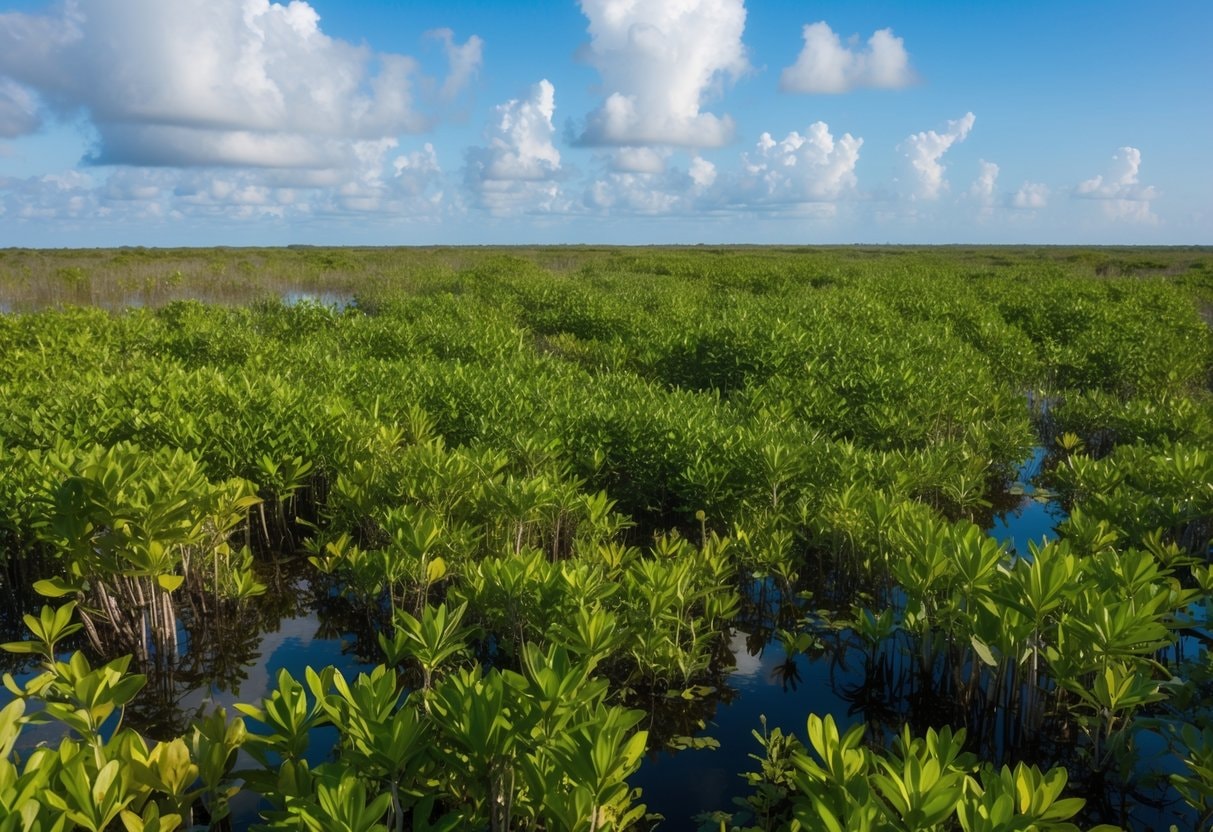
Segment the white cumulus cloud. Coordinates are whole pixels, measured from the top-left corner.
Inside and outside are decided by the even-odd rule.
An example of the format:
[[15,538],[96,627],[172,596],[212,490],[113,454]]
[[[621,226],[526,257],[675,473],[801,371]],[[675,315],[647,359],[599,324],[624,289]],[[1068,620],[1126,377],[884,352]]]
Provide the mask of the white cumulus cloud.
[[[0,179],[0,207],[8,222],[87,219],[93,221],[106,218],[110,212],[108,208],[101,206],[97,200],[96,181],[90,175],[76,171],[66,171],[62,173],[23,178]],[[10,222],[9,232],[14,229]]]
[[627,171],[616,166],[617,159],[611,159],[607,170],[587,186],[582,198],[582,206],[594,213],[645,215],[691,215],[699,209],[717,181],[716,166],[708,160],[698,156],[692,157],[686,170],[666,164],[668,160],[663,154],[660,169]]
[[1139,149],[1127,146],[1121,148],[1112,158],[1112,166],[1106,175],[1101,174],[1080,183],[1073,192],[1075,197],[1104,201],[1105,212],[1111,219],[1141,222],[1154,222],[1158,218],[1151,212],[1150,203],[1161,195],[1159,190],[1151,185],[1144,185],[1138,180],[1141,163],[1141,153]]
[[670,154],[668,150],[641,146],[643,147],[622,147],[615,150],[610,156],[610,166],[613,171],[628,173],[661,173],[665,171],[667,160]]
[[878,30],[867,40],[866,47],[859,47],[856,36],[846,45],[828,24],[823,21],[803,26],[804,45],[795,63],[781,72],[780,87],[784,92],[838,94],[862,87],[892,89],[908,86],[915,78],[902,38],[895,36],[890,28]]
[[900,146],[909,163],[916,182],[915,198],[925,200],[935,200],[947,186],[944,176],[945,166],[939,161],[953,144],[963,141],[973,127],[976,118],[972,112],[968,112],[960,119],[948,121],[943,134],[933,130],[916,133],[906,138]]
[[804,136],[795,130],[777,142],[768,132],[762,134],[753,152],[742,155],[742,173],[735,196],[736,201],[748,203],[827,203],[836,201],[855,189],[857,182],[855,170],[863,140],[847,133],[835,139],[826,123],[818,121],[808,127]]
[[1047,206],[1050,190],[1045,184],[1039,183],[1026,182],[1009,198],[1011,207],[1022,210],[1038,210]]
[[442,170],[439,164],[434,146],[427,142],[421,150],[395,157],[393,164],[394,173],[393,180],[395,189],[404,193],[415,196],[423,194],[441,184]]
[[510,100],[495,107],[485,133],[486,145],[469,148],[466,155],[465,182],[482,205],[495,214],[506,214],[521,210],[551,210],[559,196],[558,180],[562,174],[560,153],[554,144],[555,87],[545,78],[531,88],[528,98]]
[[690,147],[718,147],[731,140],[734,129],[732,118],[702,111],[706,99],[727,79],[737,76],[749,67],[741,37],[747,12],[741,0],[581,0],[580,5],[589,22],[590,43],[586,52],[588,62],[600,72],[607,95],[602,104],[588,115],[579,143],[592,146],[647,145],[670,145]]
[[717,178],[717,170],[715,165],[702,157],[695,157],[689,166],[688,173],[695,188],[705,190],[713,185]]
[[[36,92],[44,105],[63,115],[85,111],[99,135],[96,162],[172,166],[217,166],[322,169],[358,165],[355,143],[421,131],[430,125],[413,92],[420,73],[416,60],[405,55],[381,53],[324,34],[317,12],[307,2],[272,3],[267,0],[123,0],[71,0],[47,15],[0,13],[0,77]],[[479,38],[460,45],[443,35],[452,70],[444,94],[467,82],[481,59]]]
[[268,220],[307,220],[322,216],[331,217],[377,215],[408,220],[435,220],[451,214],[444,198],[443,175],[431,144],[420,150],[400,155],[390,164],[387,157],[396,147],[395,139],[360,142],[354,152],[361,166],[338,176],[322,171],[311,180],[299,176],[277,177],[255,168],[184,168],[117,166],[105,175],[99,168],[88,174],[77,171],[0,183],[0,209],[19,221],[79,219],[115,223],[171,222],[194,218],[220,223]]

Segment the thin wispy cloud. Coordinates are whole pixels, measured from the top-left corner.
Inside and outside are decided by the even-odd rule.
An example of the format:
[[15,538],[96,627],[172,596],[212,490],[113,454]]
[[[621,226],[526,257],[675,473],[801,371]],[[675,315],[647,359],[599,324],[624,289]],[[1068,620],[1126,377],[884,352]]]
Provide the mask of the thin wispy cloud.
[[969,194],[979,204],[981,214],[987,216],[992,214],[996,198],[995,193],[1000,169],[998,165],[984,160],[979,160],[979,174],[970,187]]

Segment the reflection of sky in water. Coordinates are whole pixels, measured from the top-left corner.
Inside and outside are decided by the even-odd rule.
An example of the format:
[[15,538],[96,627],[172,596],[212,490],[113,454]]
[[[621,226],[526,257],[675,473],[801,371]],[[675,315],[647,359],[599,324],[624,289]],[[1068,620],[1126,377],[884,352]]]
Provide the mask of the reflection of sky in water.
[[989,530],[989,534],[1000,542],[1005,543],[1023,557],[1029,554],[1029,541],[1034,542],[1039,545],[1056,537],[1056,525],[1062,522],[1067,515],[1054,503],[1041,503],[1031,496],[1025,495],[1016,508],[997,516]]
[[[235,715],[233,705],[237,702],[258,704],[277,686],[276,680],[280,670],[285,669],[298,681],[303,682],[305,669],[309,666],[317,670],[330,665],[336,666],[349,680],[372,666],[359,662],[355,655],[343,653],[341,640],[316,638],[320,624],[314,615],[282,620],[277,631],[265,633],[257,652],[263,657],[248,666],[248,677],[240,685],[238,694],[213,688],[194,691],[182,701],[185,708],[224,706],[230,715]],[[329,726],[312,730],[307,761],[313,766],[328,760],[338,738],[336,728]],[[259,801],[252,793],[242,792],[231,800],[235,830],[241,830],[257,820],[256,813]],[[236,768],[256,765],[251,759],[242,754]],[[257,727],[246,717],[249,730],[257,733]]]
[[813,661],[802,655],[794,658],[801,677],[795,689],[784,687],[776,670],[786,661],[786,654],[779,642],[772,642],[756,657],[747,652],[744,632],[733,635],[731,645],[738,669],[729,676],[729,685],[741,693],[731,703],[719,705],[708,727],[699,734],[719,740],[720,748],[712,750],[663,751],[647,759],[630,783],[643,789],[642,799],[649,811],[662,813],[668,819],[661,828],[674,830],[692,828],[691,819],[700,812],[732,809],[732,800],[749,792],[741,774],[759,764],[747,755],[761,755],[763,750],[750,732],[761,729],[760,716],[766,715],[768,729],[778,727],[803,739],[808,713],[833,713],[841,728],[855,723],[860,717],[847,716],[849,704],[835,693],[834,686],[841,683],[858,684],[862,679],[862,668],[853,668],[848,672],[836,667],[833,683],[830,678],[831,660],[827,657]]
[[[814,659],[802,654],[793,659],[799,677],[795,687],[784,685],[780,671],[788,659],[779,641],[772,641],[756,656],[747,650],[747,633],[735,632],[729,646],[737,664],[727,683],[737,692],[730,703],[718,705],[706,728],[698,734],[716,739],[721,745],[715,750],[661,751],[648,757],[629,783],[644,790],[641,799],[650,811],[665,814],[664,830],[693,829],[692,818],[702,812],[733,809],[733,799],[750,792],[741,775],[759,764],[748,756],[763,754],[751,732],[762,730],[760,717],[766,715],[768,730],[778,727],[803,739],[808,714],[833,714],[841,730],[861,720],[863,712],[849,713],[853,705],[837,693],[844,687],[859,686],[863,681],[862,660],[852,651],[847,665],[836,663],[830,650]],[[275,686],[277,673],[284,668],[301,681],[306,667],[320,668],[335,664],[349,679],[369,666],[344,653],[341,640],[316,637],[320,626],[315,614],[281,621],[277,630],[263,634],[256,652],[261,657],[246,666],[247,678],[240,683],[238,694],[213,687],[191,691],[179,701],[185,712],[224,706],[232,715],[235,702],[258,703]],[[1031,480],[1038,472],[1045,453],[1039,448],[1019,472],[1026,494],[1017,507],[996,517],[989,533],[1025,555],[1028,542],[1055,538],[1055,525],[1066,517],[1058,505],[1033,500]],[[1144,730],[1136,737],[1147,763],[1154,771],[1172,772],[1178,761],[1167,753],[1162,737]],[[337,736],[332,727],[314,730],[308,760],[314,765],[328,759]],[[244,829],[256,819],[257,798],[243,793],[232,800],[236,831]],[[341,308],[352,299],[330,293],[287,292],[282,300],[289,304],[310,300]],[[53,741],[54,737],[36,735],[36,739]],[[8,699],[0,692],[0,706]],[[244,757],[238,766],[252,763]],[[39,731],[55,731],[52,725]]]
[[1066,518],[1066,513],[1056,501],[1041,502],[1035,495],[1036,491],[1033,480],[1040,473],[1046,454],[1046,448],[1037,446],[1030,457],[1018,470],[1019,483],[1023,488],[1024,494],[1015,508],[996,516],[988,532],[995,539],[1007,545],[1021,556],[1029,555],[1029,541],[1039,545],[1056,538],[1056,526]]
[[354,296],[348,293],[324,291],[288,290],[282,293],[281,298],[284,305],[293,306],[303,303],[313,303],[332,308],[340,312],[354,304]]

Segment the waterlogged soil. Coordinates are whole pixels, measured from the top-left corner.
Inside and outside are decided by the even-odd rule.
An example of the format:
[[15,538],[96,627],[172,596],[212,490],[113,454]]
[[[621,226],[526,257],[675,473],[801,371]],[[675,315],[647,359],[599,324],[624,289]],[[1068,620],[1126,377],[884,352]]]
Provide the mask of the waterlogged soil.
[[[719,747],[679,750],[653,749],[629,783],[640,788],[649,811],[665,816],[664,829],[695,828],[691,818],[701,813],[730,809],[748,791],[741,774],[757,765],[748,755],[762,753],[752,732],[777,728],[802,736],[808,713],[832,714],[842,728],[872,717],[872,703],[864,701],[864,669],[858,651],[847,650],[848,634],[843,631],[808,653],[788,654],[777,638],[765,642],[742,630],[734,630],[729,644],[735,663],[723,686],[695,702],[668,701],[651,710],[650,735],[668,736],[690,731],[697,737],[711,737]],[[193,718],[223,706],[231,714],[236,702],[257,702],[271,692],[282,669],[301,679],[307,667],[335,666],[349,678],[374,666],[359,655],[360,642],[347,605],[332,592],[310,583],[297,565],[279,564],[262,577],[271,590],[255,601],[249,619],[230,623],[223,632],[200,629],[188,610],[182,611],[180,639],[185,654],[174,669],[149,674],[149,684],[127,714],[127,721],[154,738],[175,736]],[[994,516],[988,532],[1022,557],[1029,554],[1029,540],[1039,544],[1055,536],[1055,527],[1065,516],[1059,504],[1036,494],[1031,483],[1043,464],[1044,450],[1039,448],[1024,465],[1009,508]],[[308,758],[315,765],[326,760],[337,738],[334,728],[314,728]],[[256,821],[258,796],[244,793],[232,802],[237,831]],[[54,740],[47,728],[22,734],[23,744]],[[697,718],[706,722],[701,730],[690,724]],[[309,301],[329,302],[335,299],[307,297]],[[17,674],[21,682],[33,674]]]
[[[710,724],[702,733],[720,742],[716,750],[659,751],[650,755],[630,783],[641,788],[649,810],[667,817],[666,829],[690,828],[687,820],[696,815],[717,810],[730,811],[748,789],[741,774],[759,766],[749,755],[761,756],[762,750],[753,733],[776,728],[803,738],[808,713],[832,714],[842,731],[873,716],[870,710],[879,703],[865,702],[865,673],[858,651],[847,650],[849,632],[843,631],[834,640],[811,652],[789,656],[780,640],[772,638],[755,652],[747,633],[736,631],[730,643],[736,666],[727,681],[734,694],[727,702],[718,702]],[[1039,545],[1056,537],[1056,526],[1066,518],[1059,501],[1037,494],[1033,481],[1041,471],[1047,452],[1039,446],[1021,467],[1014,491],[1023,493],[1010,501],[1011,507],[994,515],[988,532],[1017,555],[1030,556],[1029,541]]]
[[[803,737],[807,714],[832,714],[841,729],[866,720],[872,730],[893,729],[905,715],[878,702],[879,694],[867,687],[863,658],[847,630],[825,636],[814,650],[789,656],[781,642],[736,629],[728,645],[735,664],[720,687],[696,701],[664,700],[650,710],[650,736],[673,736],[687,733],[718,742],[717,748],[652,749],[629,784],[641,788],[648,811],[665,817],[662,830],[696,829],[695,816],[714,811],[733,811],[748,789],[742,774],[757,767],[762,750],[753,733],[777,729]],[[273,690],[281,670],[301,679],[306,668],[333,665],[349,678],[374,666],[360,655],[369,631],[336,592],[310,582],[299,561],[273,564],[260,577],[270,588],[239,621],[225,621],[220,631],[203,629],[189,610],[182,610],[180,635],[184,654],[174,669],[150,673],[148,686],[128,711],[127,721],[154,739],[178,736],[191,719],[223,706],[231,715],[237,702],[257,702]],[[1056,536],[1055,528],[1067,516],[1059,503],[1033,485],[1046,456],[1039,447],[1020,469],[1020,480],[989,523],[988,532],[1020,557],[1031,557],[1030,543],[1040,545]],[[1176,761],[1158,735],[1144,730],[1137,738],[1142,768],[1165,774],[1175,769]],[[242,792],[232,803],[235,830],[246,830],[257,820],[259,796]],[[337,739],[335,728],[313,729],[308,758],[313,765],[326,761]],[[22,745],[57,741],[52,725],[23,732]],[[765,582],[751,587],[753,597],[776,592]],[[16,674],[22,683],[33,673]]]

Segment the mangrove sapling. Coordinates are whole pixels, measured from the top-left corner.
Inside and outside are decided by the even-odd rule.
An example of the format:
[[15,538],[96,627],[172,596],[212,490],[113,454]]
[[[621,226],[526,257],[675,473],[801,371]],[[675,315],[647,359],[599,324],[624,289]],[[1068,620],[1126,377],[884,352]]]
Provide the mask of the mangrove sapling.
[[903,630],[916,641],[920,677],[925,685],[932,687],[937,676],[936,667],[945,647],[948,634],[943,613],[951,582],[953,567],[947,553],[946,532],[927,519],[905,524],[901,530],[905,548],[903,557],[893,561],[891,573],[906,595]]
[[[66,662],[55,659],[55,644],[79,624],[69,623],[74,603],[53,612],[45,607],[38,618],[26,617],[36,640],[5,647],[43,654],[43,672],[22,688],[6,673],[3,684],[18,697],[0,712],[0,806],[7,810],[0,820],[6,829],[55,829],[76,827],[103,832],[121,817],[126,828],[172,830],[190,816],[195,796],[190,790],[197,775],[185,743],[179,739],[149,747],[141,737],[122,724],[124,711],[145,683],[145,676],[127,674],[130,655],[95,668],[77,651]],[[15,753],[20,725],[56,722],[79,737],[60,739],[57,749],[37,748],[28,756],[21,771]],[[42,707],[26,716],[26,701],[40,702]]]
[[532,550],[519,557],[509,556],[490,558],[469,565],[462,584],[453,588],[452,595],[467,602],[470,609],[475,610],[484,630],[500,638],[500,647],[508,653],[516,653],[522,644],[531,640],[542,640],[550,629],[561,621],[565,611],[566,588],[558,565],[551,563],[540,550]]
[[1181,757],[1185,772],[1171,774],[1169,779],[1186,804],[1197,812],[1197,828],[1206,827],[1213,819],[1213,726],[1197,726],[1189,724],[1171,727],[1178,746],[1176,753]]
[[425,695],[432,690],[435,671],[453,657],[466,650],[466,642],[473,631],[460,625],[467,607],[466,602],[450,611],[445,603],[436,606],[426,605],[419,620],[403,610],[397,610],[393,618],[394,637],[390,642],[381,635],[381,643],[391,658],[397,659],[402,655],[413,658],[418,664],[422,672],[422,690]]
[[375,563],[379,567],[393,614],[398,609],[407,609],[416,613],[424,609],[430,587],[445,576],[447,570],[446,561],[440,554],[450,552],[446,544],[442,520],[423,507],[406,506],[383,514],[382,525],[390,540],[388,545],[373,553]]
[[493,497],[502,516],[507,519],[509,544],[514,554],[520,554],[525,543],[532,544],[530,533],[542,524],[545,515],[558,504],[558,495],[548,480],[542,476],[523,480],[507,475]]
[[[790,764],[774,765],[770,741],[764,742],[769,754],[761,773],[749,776],[751,784],[766,789],[780,800],[762,808],[777,809],[789,800],[795,821],[805,830],[876,829],[923,831],[950,827],[956,821],[965,832],[993,832],[1010,829],[1032,829],[1076,832],[1078,828],[1069,821],[1083,808],[1083,799],[1060,797],[1067,781],[1065,769],[1044,771],[1022,764],[997,770],[989,763],[978,765],[976,757],[963,751],[964,731],[928,730],[924,737],[914,737],[907,727],[897,736],[893,753],[865,747],[861,742],[866,727],[860,722],[842,735],[831,717],[809,716],[807,730],[808,746],[802,746],[792,738],[778,747],[790,757]],[[1115,832],[1114,827],[1100,825],[1090,832]],[[749,797],[752,806],[765,802]]]
[[[1078,558],[1071,550],[1068,541],[1039,545],[1029,542],[1030,558],[1015,560],[1011,569],[1003,571],[1001,581],[986,606],[997,616],[1000,604],[1020,612],[1031,629],[1025,645],[1006,644],[1003,656],[1018,657],[1010,669],[1011,690],[1017,700],[1022,689],[1028,699],[1018,707],[1027,737],[1036,735],[1041,728],[1045,715],[1041,679],[1041,661],[1046,652],[1045,635],[1055,629],[1058,616],[1066,616],[1070,605],[1077,596]],[[1025,682],[1021,687],[1019,680],[1021,665],[1026,672]],[[1006,632],[1017,632],[1017,627]]]
[[[334,829],[343,832],[388,832],[388,827],[380,821],[390,807],[391,795],[384,792],[374,797],[368,795],[366,785],[355,772],[332,773],[326,771],[314,778],[315,802],[294,807],[293,816],[308,832],[329,832]],[[397,825],[397,831],[403,829],[402,825]]]
[[568,554],[592,549],[602,545],[609,545],[628,529],[636,525],[631,519],[615,510],[617,503],[604,490],[592,493],[578,493],[579,506],[576,513],[581,518],[572,534],[572,542],[567,550]]
[[443,750],[455,780],[461,780],[460,796],[471,804],[472,814],[469,820],[478,821],[494,832],[504,832],[509,829],[519,791],[517,759],[521,754],[518,746],[527,735],[531,716],[528,701],[515,699],[513,708],[506,704],[504,678],[495,671],[485,676],[476,668],[472,670],[457,670],[435,690],[430,704],[440,730],[451,745]]
[[[331,668],[308,677],[314,694],[340,735],[339,758],[363,779],[373,781],[376,791],[390,795],[390,805],[386,813],[390,826],[398,831],[404,828],[405,819],[419,799],[414,786],[424,779],[426,768],[430,762],[429,747],[431,726],[418,709],[404,702],[396,675],[381,664],[368,674],[360,674],[351,686],[340,672]],[[385,815],[384,807],[380,808],[371,820],[377,821]]]
[[[1094,278],[1084,252],[716,251],[692,252],[411,252],[243,252],[197,266],[189,253],[53,253],[37,270],[82,269],[98,297],[154,285],[157,303],[215,266],[253,292],[251,277],[322,292],[327,278],[368,297],[365,310],[347,314],[274,303],[237,311],[184,302],[156,312],[110,315],[92,309],[0,318],[0,530],[1,559],[33,579],[45,560],[48,590],[79,599],[95,642],[168,658],[173,612],[190,626],[259,589],[247,552],[294,535],[300,518],[317,522],[311,553],[405,665],[413,664],[389,617],[394,606],[422,622],[432,599],[467,605],[463,622],[482,628],[481,658],[536,676],[557,672],[553,644],[598,670],[616,693],[667,705],[719,679],[729,660],[722,633],[741,614],[756,652],[777,628],[798,636],[805,586],[830,610],[870,609],[873,639],[885,609],[905,629],[869,649],[892,725],[923,715],[922,696],[945,706],[975,735],[992,726],[991,755],[1065,755],[1077,728],[1085,758],[1108,757],[1107,724],[1064,680],[1089,690],[1109,666],[1157,683],[1197,672],[1181,660],[1176,628],[1200,626],[1193,586],[1210,537],[1207,381],[1213,344],[1186,291],[1171,277]],[[577,790],[554,755],[526,737],[528,705],[510,713],[520,732],[506,763],[477,767],[477,781],[448,776],[430,757],[381,818],[377,802],[388,781],[360,773],[358,742],[343,739],[348,764],[293,761],[247,787],[267,790],[267,823],[298,828],[321,824],[585,829],[612,816],[593,807],[620,790]],[[1046,443],[1072,432],[1053,476],[1074,517],[1061,530],[1071,548],[1002,559],[985,539],[943,519],[974,515],[1030,444],[1033,411]],[[1011,770],[1009,781],[970,774],[968,797],[944,823],[988,830],[1020,794],[1052,789],[1057,779]],[[67,540],[50,521],[55,491],[74,478],[105,495],[92,527]],[[466,745],[442,732],[419,691],[391,706],[422,721],[450,765],[463,765]],[[166,792],[159,808],[128,803],[128,823],[166,826],[177,811]],[[1119,711],[1111,743],[1157,705]],[[229,527],[235,501],[257,493],[266,500]],[[451,682],[455,656],[435,667],[429,694]],[[663,531],[693,528],[696,510],[704,511],[692,546]],[[492,773],[500,799],[492,804],[465,796],[485,789]],[[213,816],[221,816],[224,774],[213,780]],[[634,740],[624,732],[602,746],[608,757]],[[707,721],[712,703],[697,697],[686,710]],[[1186,265],[1207,255],[1162,253],[1161,260]],[[880,775],[906,780],[905,755]],[[1126,275],[1141,255],[1116,254]],[[718,546],[712,527],[736,542]],[[76,779],[96,783],[97,765]],[[246,532],[247,553],[230,538]]]
[[794,763],[797,754],[803,753],[803,746],[793,733],[784,733],[778,726],[768,730],[766,715],[760,715],[762,733],[752,729],[751,733],[762,749],[762,756],[750,754],[749,758],[759,763],[759,770],[745,773],[744,777],[755,793],[744,798],[744,802],[761,830],[774,828],[776,820],[786,817],[790,808],[790,796],[793,790]]
[[248,735],[243,719],[238,717],[229,720],[225,709],[221,707],[215,709],[203,718],[195,721],[189,733],[190,756],[198,768],[199,781],[198,800],[209,821],[211,828],[219,828],[231,814],[229,800],[241,790],[233,777],[238,752]]
[[579,607],[569,621],[557,624],[552,633],[553,640],[580,657],[592,669],[611,656],[626,642],[628,634],[619,627],[619,616],[596,604],[592,606],[586,604]]
[[[298,492],[309,484],[315,466],[313,462],[298,456],[287,459],[275,459],[267,454],[257,460],[256,480],[262,493],[262,501],[258,507],[266,546],[278,550],[293,551],[295,547],[291,527],[291,519],[296,515],[295,506]],[[266,509],[267,504],[272,506],[275,524],[275,533],[272,537],[268,524]]]

